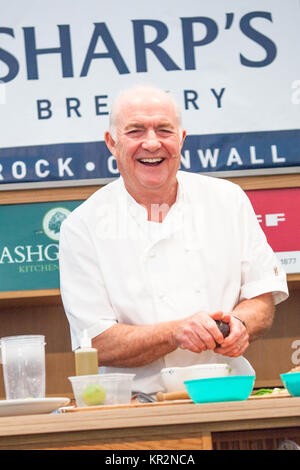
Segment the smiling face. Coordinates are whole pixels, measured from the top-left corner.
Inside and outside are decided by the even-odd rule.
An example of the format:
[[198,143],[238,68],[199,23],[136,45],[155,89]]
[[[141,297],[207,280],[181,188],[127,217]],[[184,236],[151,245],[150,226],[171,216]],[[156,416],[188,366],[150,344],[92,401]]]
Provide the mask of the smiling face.
[[123,178],[126,189],[137,201],[167,202],[169,196],[176,191],[177,185],[176,174],[180,164],[181,150],[185,136],[185,131],[180,131],[175,105],[169,96],[165,93],[155,92],[153,90],[130,93],[123,98],[119,105],[117,114],[115,118],[115,132],[114,139],[108,131],[105,135],[106,143],[111,152],[116,158],[119,170]]

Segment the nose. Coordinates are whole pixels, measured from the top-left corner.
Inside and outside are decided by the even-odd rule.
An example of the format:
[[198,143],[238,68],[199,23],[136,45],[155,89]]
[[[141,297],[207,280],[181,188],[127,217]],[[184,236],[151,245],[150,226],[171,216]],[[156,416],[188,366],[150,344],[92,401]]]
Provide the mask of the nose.
[[154,130],[149,130],[146,135],[142,144],[142,148],[151,152],[155,152],[157,150],[161,147],[161,144]]

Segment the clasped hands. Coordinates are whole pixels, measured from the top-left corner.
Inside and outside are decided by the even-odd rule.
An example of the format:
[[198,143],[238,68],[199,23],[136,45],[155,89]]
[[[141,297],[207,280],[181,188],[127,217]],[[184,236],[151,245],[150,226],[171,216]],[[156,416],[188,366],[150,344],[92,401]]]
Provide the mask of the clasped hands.
[[[173,338],[177,347],[197,353],[200,353],[206,350],[212,350],[216,353],[232,357],[237,357],[243,354],[249,345],[249,335],[244,325],[230,313],[219,312],[211,313],[200,311],[184,319],[177,322],[173,332]],[[228,336],[224,338],[217,325],[215,320],[221,320],[229,324],[230,332]]]

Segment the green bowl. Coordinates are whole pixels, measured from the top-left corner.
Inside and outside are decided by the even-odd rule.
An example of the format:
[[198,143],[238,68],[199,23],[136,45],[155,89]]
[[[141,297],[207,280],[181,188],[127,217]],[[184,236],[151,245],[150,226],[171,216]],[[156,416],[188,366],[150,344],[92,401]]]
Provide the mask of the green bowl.
[[246,400],[252,392],[255,380],[255,375],[242,375],[240,376],[233,376],[209,378],[190,380],[184,382],[188,393],[191,399],[196,403],[226,402],[227,401],[237,401]]
[[300,396],[300,372],[291,373],[293,372],[289,373],[284,373],[280,375],[283,384],[290,394],[294,396]]

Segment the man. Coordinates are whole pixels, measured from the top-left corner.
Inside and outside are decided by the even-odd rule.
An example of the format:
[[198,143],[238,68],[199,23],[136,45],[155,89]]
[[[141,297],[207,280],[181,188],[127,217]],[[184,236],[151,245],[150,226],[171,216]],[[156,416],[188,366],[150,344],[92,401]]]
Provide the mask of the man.
[[[105,134],[106,144],[116,159],[121,177],[99,190],[73,212],[62,224],[60,238],[61,294],[70,324],[73,350],[78,347],[82,331],[86,328],[99,354],[99,365],[106,366],[108,371],[136,373],[135,388],[150,394],[163,389],[159,373],[162,368],[209,362],[229,363],[237,372],[245,360],[242,356],[250,342],[262,334],[272,325],[275,305],[288,297],[285,274],[266,240],[247,197],[239,187],[225,180],[179,171],[181,150],[187,132],[182,129],[179,109],[169,93],[150,87],[136,87],[122,93],[116,101],[110,115],[110,131]],[[222,320],[230,324],[230,334],[225,340],[217,327],[215,320]]]

